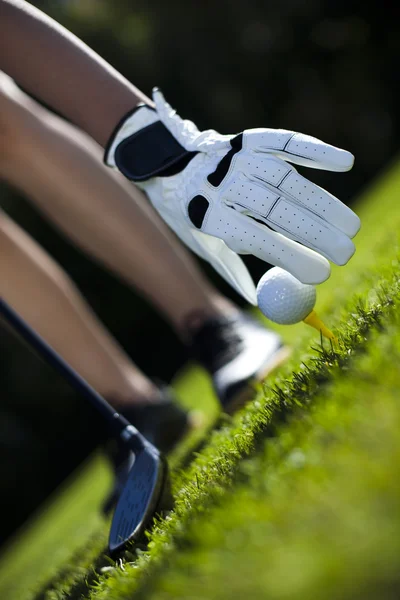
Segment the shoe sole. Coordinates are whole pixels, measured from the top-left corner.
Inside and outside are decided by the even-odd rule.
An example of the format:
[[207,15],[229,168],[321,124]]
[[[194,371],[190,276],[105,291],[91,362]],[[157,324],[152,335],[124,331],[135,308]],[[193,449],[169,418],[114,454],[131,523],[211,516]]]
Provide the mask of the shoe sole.
[[284,363],[288,359],[291,354],[291,348],[284,346],[279,348],[264,367],[251,379],[247,383],[234,397],[232,401],[223,409],[226,414],[232,415],[237,411],[245,406],[250,400],[254,399],[255,391],[252,386],[262,381],[266,378],[276,369]]

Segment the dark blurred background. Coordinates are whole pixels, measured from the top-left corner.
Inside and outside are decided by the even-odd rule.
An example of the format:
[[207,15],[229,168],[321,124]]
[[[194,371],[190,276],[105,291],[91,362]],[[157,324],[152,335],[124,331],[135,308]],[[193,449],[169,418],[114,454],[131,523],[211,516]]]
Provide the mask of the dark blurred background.
[[[202,128],[212,127],[224,133],[234,133],[246,128],[264,126],[300,130],[352,151],[357,157],[352,172],[342,175],[318,172],[307,175],[348,204],[397,152],[399,135],[400,58],[399,7],[387,0],[360,2],[349,0],[229,0],[188,2],[183,0],[57,0],[33,2],[80,37],[147,94],[155,84],[161,87],[172,105],[177,107],[181,115],[192,119]],[[54,374],[6,330],[0,329],[0,479],[3,485],[0,544],[83,459],[97,443],[90,423],[91,414],[81,400]],[[169,380],[186,359],[184,351],[169,328],[154,311],[130,290],[92,262],[53,229],[27,201],[0,183],[0,205],[33,235],[68,271],[96,312],[140,367],[148,374]],[[266,266],[250,258],[248,263],[255,278],[260,278]],[[240,300],[208,270],[221,289]]]

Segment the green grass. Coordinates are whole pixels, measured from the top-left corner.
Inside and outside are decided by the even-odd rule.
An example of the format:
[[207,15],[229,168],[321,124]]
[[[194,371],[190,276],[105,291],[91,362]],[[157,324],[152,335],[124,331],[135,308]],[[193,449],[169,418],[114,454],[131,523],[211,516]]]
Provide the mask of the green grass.
[[[200,440],[201,433],[186,442],[172,458],[176,509],[166,520],[157,522],[149,538],[148,550],[133,548],[125,556],[125,563],[95,579],[87,567],[102,548],[105,526],[96,522],[72,539],[61,539],[63,560],[55,561],[50,551],[37,562],[35,575],[41,582],[63,564],[62,572],[40,596],[48,600],[85,597],[116,600],[134,597],[151,598],[221,598],[239,594],[251,597],[296,598],[389,597],[395,585],[400,524],[396,511],[399,499],[396,482],[400,451],[396,440],[399,417],[396,400],[399,376],[392,366],[399,357],[397,256],[398,252],[400,170],[396,166],[367,193],[359,207],[364,226],[357,240],[358,253],[345,269],[335,269],[329,282],[320,287],[317,310],[340,335],[340,348],[333,349],[327,342],[322,349],[317,334],[303,325],[278,329],[293,347],[293,356],[286,366],[257,391],[255,401],[233,419],[226,419],[222,427],[207,436],[205,445],[185,468],[178,468],[190,448]],[[4,595],[2,583],[20,577],[20,590],[34,583],[28,557],[36,545],[35,534],[42,545],[44,525],[52,536],[61,525],[56,517],[38,520],[34,534],[20,540],[12,557],[4,557],[0,571],[0,596],[9,600],[33,598],[31,592]],[[207,426],[214,420],[216,407],[207,379],[199,369],[189,369],[175,383],[183,401],[206,407]],[[84,523],[92,499],[99,503],[98,492],[81,482],[76,485],[83,503],[70,518],[70,523]]]
[[[100,517],[101,500],[110,485],[111,477],[102,457],[95,455],[72,478],[68,479],[53,497],[24,527],[7,545],[7,549],[0,557],[0,597],[9,600],[31,600],[36,596],[35,592],[59,570],[71,557],[72,553],[81,547],[83,539],[90,538],[93,543],[96,536],[99,550],[105,546],[106,540],[103,521]],[[84,557],[80,556],[80,562],[84,568]],[[87,563],[88,568],[92,561],[93,555]]]
[[256,455],[241,463],[232,491],[208,512],[189,522],[177,550],[135,597],[162,600],[170,600],[190,594],[191,599],[221,600],[234,597],[289,599],[398,598],[400,537],[400,485],[397,477],[400,461],[400,444],[399,375],[394,365],[400,364],[400,289],[398,279],[390,297],[393,302],[383,318],[376,321],[366,340],[359,346],[354,359],[334,361],[328,381],[314,395],[308,384],[304,392],[313,403],[293,410],[285,423],[270,430],[270,437],[260,443]]

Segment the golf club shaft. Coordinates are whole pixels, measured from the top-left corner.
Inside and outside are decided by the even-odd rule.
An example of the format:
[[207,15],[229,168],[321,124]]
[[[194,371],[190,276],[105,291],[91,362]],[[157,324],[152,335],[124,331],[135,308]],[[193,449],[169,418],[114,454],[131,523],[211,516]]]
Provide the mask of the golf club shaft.
[[0,297],[0,317],[3,317],[22,338],[48,363],[64,377],[73,387],[76,391],[84,396],[92,405],[107,421],[114,434],[120,435],[129,426],[130,443],[137,442],[138,449],[143,447],[144,439],[123,416],[119,415],[104,399],[99,393],[95,390],[59,355],[53,349],[47,342],[43,339]]

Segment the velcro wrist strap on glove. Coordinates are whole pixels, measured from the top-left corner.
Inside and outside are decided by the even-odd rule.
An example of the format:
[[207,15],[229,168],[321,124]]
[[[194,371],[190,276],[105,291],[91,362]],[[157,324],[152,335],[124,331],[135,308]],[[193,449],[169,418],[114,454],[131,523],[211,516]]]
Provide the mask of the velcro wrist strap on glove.
[[134,111],[125,116],[117,126],[106,147],[104,161],[109,166],[115,166],[129,179],[136,182],[142,182],[156,176],[171,176],[181,172],[198,152],[188,152],[175,138],[159,119],[155,110],[144,104],[138,106]]

